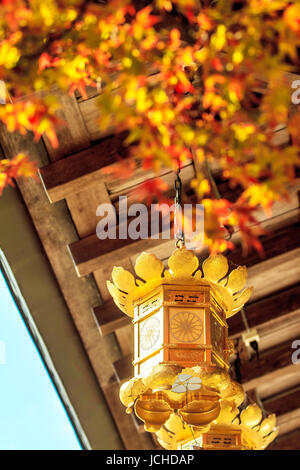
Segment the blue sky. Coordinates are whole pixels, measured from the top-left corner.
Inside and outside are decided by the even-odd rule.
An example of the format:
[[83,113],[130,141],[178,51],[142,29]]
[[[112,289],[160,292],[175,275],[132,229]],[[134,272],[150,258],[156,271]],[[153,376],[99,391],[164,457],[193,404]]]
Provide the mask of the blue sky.
[[0,270],[0,450],[77,450],[81,448],[65,410],[56,391],[10,293],[3,276]]

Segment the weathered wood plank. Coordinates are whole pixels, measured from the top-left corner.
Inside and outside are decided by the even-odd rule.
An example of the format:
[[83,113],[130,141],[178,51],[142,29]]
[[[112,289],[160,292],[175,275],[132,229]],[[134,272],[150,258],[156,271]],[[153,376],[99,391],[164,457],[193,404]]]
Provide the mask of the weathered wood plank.
[[85,190],[92,185],[97,184],[105,179],[106,172],[103,172],[103,168],[111,165],[116,162],[118,153],[121,151],[124,134],[119,135],[102,140],[100,144],[94,146],[51,164],[40,169],[40,176],[50,201],[55,202],[75,193]]
[[246,383],[255,378],[263,376],[275,370],[282,369],[292,363],[291,359],[293,350],[291,347],[293,341],[289,340],[261,353],[258,361],[254,358],[250,361],[246,361],[242,360],[240,370],[242,383]]
[[256,388],[262,400],[275,394],[280,393],[283,391],[300,385],[300,364],[291,364],[280,369],[277,369],[263,376],[257,377],[243,384],[243,387],[246,392],[249,390]]
[[138,253],[149,250],[162,245],[162,240],[158,240],[150,239],[134,241],[135,240],[109,240],[109,243],[98,239],[96,235],[92,235],[80,241],[72,243],[69,247],[70,254],[72,258],[78,275],[80,276],[84,276],[99,269],[104,265],[109,265],[112,267],[119,264],[117,259],[124,258],[127,253],[129,257],[134,256]]
[[300,450],[300,428],[295,430],[276,439],[267,449],[268,450]]
[[[105,264],[114,265],[120,257],[123,258],[127,252],[129,257],[141,252],[164,244],[163,240],[156,240],[152,239],[133,241],[135,240],[115,239],[99,240],[95,234],[68,246],[79,277],[83,276],[98,269]],[[253,301],[276,290],[278,285],[284,288],[297,282],[300,276],[300,264],[294,262],[300,258],[300,249],[298,248],[286,253],[285,246],[281,244],[276,248],[269,251],[278,253],[283,251],[283,253],[269,260],[265,260],[249,268],[249,284],[254,285],[255,291],[253,297]],[[272,268],[278,266],[277,270]],[[245,263],[245,259],[241,260]]]
[[300,407],[282,415],[278,418],[277,422],[279,429],[279,436],[284,435],[293,431],[296,429],[300,428]]
[[[99,124],[99,121],[101,117],[98,104],[97,105],[98,95],[87,100],[79,102],[79,107],[83,117],[89,136],[89,138],[93,141],[100,139],[104,136],[114,132],[114,126],[109,127],[104,133]],[[273,145],[283,145],[289,142],[289,135],[286,127],[282,128],[282,127],[274,134],[273,141]],[[289,75],[297,77],[297,75],[291,74]],[[154,74],[153,79],[157,78]],[[260,87],[259,92],[263,91]]]
[[243,250],[241,246],[234,249],[228,256],[229,260],[236,264],[241,264],[241,261],[249,268],[265,259],[270,259],[291,250],[298,248],[300,244],[300,223],[298,222],[291,225],[287,225],[274,232],[261,236],[260,239],[264,252],[263,258],[255,249],[248,253],[246,257],[243,257]]
[[[110,176],[110,171],[117,165],[116,160],[117,152],[111,152],[111,157],[102,155],[103,145],[102,143],[87,150],[71,156],[63,160],[40,169],[39,174],[51,203],[71,196],[88,188],[94,190],[100,185],[105,183],[108,192],[111,199],[115,202],[120,196],[129,192],[140,184],[147,180],[159,177],[170,187],[173,186],[174,178],[174,172],[169,169],[163,169],[156,175],[152,172],[142,169],[140,160],[136,162],[137,168],[130,179],[115,179]],[[181,176],[183,184],[188,184],[194,176],[194,171],[192,162],[182,168]]]
[[[299,224],[297,224],[299,217],[298,185],[300,182],[292,187],[289,203],[278,203],[274,208],[272,217],[268,218],[264,212],[257,218],[261,220],[262,226],[269,230],[275,229],[279,231],[262,237],[262,242],[265,247],[266,254],[266,258],[272,257],[284,252],[298,245]],[[118,250],[124,251],[124,246],[132,244],[130,256],[134,256],[145,249],[145,240],[134,241],[130,240],[109,240],[99,241],[95,234],[91,236],[75,245],[70,247],[71,252],[80,275],[84,275],[97,269],[101,266],[105,259],[101,259],[102,255],[108,252],[112,252],[109,256],[113,263],[115,263],[113,252],[115,255],[115,259],[119,259]],[[246,264],[250,266],[261,261],[260,255],[253,251],[249,254],[247,258],[243,256],[242,249],[237,247],[234,252],[230,254],[231,260],[237,264]],[[174,247],[172,243],[167,244],[162,240],[157,242],[151,240],[155,242],[148,245],[157,251],[161,244],[162,259],[169,257]],[[233,238],[234,243],[238,246],[240,235],[238,231]],[[290,232],[284,226],[290,223],[295,223]],[[84,267],[80,265],[84,264]]]
[[129,317],[122,312],[118,308],[113,301],[111,301],[99,306],[98,306],[93,309],[94,314],[96,318],[98,326],[100,330],[102,337],[113,332],[118,329],[123,327],[129,325],[131,321]]
[[111,204],[111,201],[108,195],[106,186],[104,182],[99,182],[98,184],[86,190],[70,195],[66,198],[67,204],[69,209],[78,234],[81,239],[94,233],[99,218],[96,214],[97,209],[100,204]]
[[118,360],[113,363],[114,368],[115,372],[115,375],[119,383],[121,383],[129,379],[130,378],[134,375],[133,371],[133,367],[132,363],[133,359],[133,354],[128,354],[130,355],[125,356]]
[[[251,304],[246,304],[245,311],[250,328],[256,327],[259,325],[284,316],[289,313],[298,310],[300,307],[300,284],[290,287],[282,291],[276,292],[276,293]],[[241,315],[237,314],[228,320],[229,326],[229,335],[234,336],[244,331],[245,327]]]
[[121,230],[126,231],[125,236],[127,236],[128,228],[135,217],[128,217],[127,223],[117,225],[116,228],[115,238],[107,238],[103,240],[99,239],[96,234],[87,237],[69,246],[69,249],[79,276],[85,275],[91,272],[96,271],[110,264],[110,266],[119,261],[125,259],[129,259],[135,254],[139,252],[136,247],[139,247],[140,252],[162,244],[165,239],[169,241],[171,236],[172,222],[171,223],[171,229],[162,225],[162,219],[158,221],[157,227],[152,227],[151,222],[151,213],[149,212],[147,221],[148,239],[136,240],[129,238],[122,238],[124,234],[120,234]]
[[257,330],[259,337],[259,346],[260,350],[264,350],[272,348],[275,345],[285,341],[290,340],[294,337],[300,337],[300,308],[287,314],[259,325],[258,324]]
[[[77,230],[80,236],[85,236],[91,233],[95,230],[96,220],[96,209],[99,203],[111,203],[104,182],[99,182],[101,183],[91,188],[88,185],[84,190],[80,191],[80,186],[76,184],[76,191],[66,197],[68,206]],[[151,440],[148,436],[138,437],[139,429],[131,418],[122,413],[122,406],[119,401],[116,403],[112,402],[114,396],[115,388],[107,393],[105,386],[103,389],[105,397],[119,429],[121,436],[126,448],[146,448],[151,447]],[[67,130],[67,134],[64,128],[63,134],[58,134],[59,141],[64,140],[63,152],[67,155],[74,151],[89,145],[89,140],[87,143],[87,137],[84,126],[82,126],[82,120],[78,115],[77,103],[75,103],[72,109],[66,108],[64,117],[68,124]],[[117,333],[117,337],[121,350],[121,354],[127,353],[129,345],[131,346],[131,332],[122,327]],[[60,156],[60,147],[54,151],[50,146],[49,142],[45,141],[49,151],[52,152],[54,159]],[[107,367],[113,370],[112,357],[107,358]],[[110,380],[107,377],[103,382],[103,376],[100,382],[102,386]],[[100,283],[99,288],[101,295],[103,295],[103,283]],[[81,125],[81,127],[74,123],[74,116]],[[95,315],[91,312],[94,320],[96,319]]]
[[[138,189],[138,185],[145,182],[159,177],[163,181],[164,181],[172,193],[174,198],[174,185],[175,175],[174,171],[167,168],[162,168],[157,174],[153,171],[146,171],[138,167],[135,171],[132,177],[127,180],[119,181],[121,180],[108,179],[106,184],[112,201],[113,201],[116,208],[118,208],[118,197],[129,193],[134,189]],[[186,165],[182,167],[180,175],[183,186],[190,186],[190,183],[195,174],[193,163],[189,161]],[[138,162],[140,167],[142,162]]]
[[60,109],[56,113],[57,117],[63,121],[64,125],[59,126],[56,130],[59,145],[57,148],[53,148],[49,140],[46,135],[43,138],[47,147],[48,153],[52,161],[56,161],[72,153],[78,152],[90,146],[90,139],[84,123],[83,118],[78,106],[77,101],[74,95],[70,96],[69,94],[58,91],[54,94],[57,96],[60,105]]
[[291,390],[286,391],[278,395],[269,398],[263,401],[263,405],[265,409],[268,413],[274,413],[278,416],[288,413],[296,409],[300,408],[300,387],[296,387]]
[[248,283],[253,286],[254,291],[251,300],[253,302],[256,300],[271,294],[277,291],[279,286],[282,289],[295,284],[300,280],[300,248],[295,249],[269,259],[250,267],[248,270]]
[[[131,323],[125,323],[119,328],[115,332],[122,355],[127,355],[132,351],[133,343],[133,331]],[[99,269],[93,273],[95,280],[100,292],[102,300],[106,303],[112,301],[111,295],[109,293],[106,284],[106,280],[110,277],[111,271],[111,266],[103,265],[102,269]],[[119,258],[119,265],[131,272],[133,270],[131,262],[129,258],[126,256],[123,258]],[[116,307],[114,303],[114,312]],[[125,317],[127,315],[123,314]]]

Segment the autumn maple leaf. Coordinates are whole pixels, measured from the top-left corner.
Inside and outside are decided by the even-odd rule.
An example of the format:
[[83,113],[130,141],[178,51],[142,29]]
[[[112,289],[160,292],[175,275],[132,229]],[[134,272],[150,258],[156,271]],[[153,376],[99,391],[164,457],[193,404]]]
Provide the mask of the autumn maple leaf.
[[147,205],[150,205],[152,201],[156,198],[162,203],[163,198],[163,194],[168,188],[167,183],[160,178],[155,178],[157,179],[152,179],[145,182],[139,185],[134,189],[130,192],[130,196],[132,196],[135,200],[140,201],[146,200]]
[[38,63],[38,71],[39,75],[44,69],[51,67],[57,67],[60,61],[61,60],[57,57],[53,58],[52,59],[48,53],[42,53],[40,57]]
[[14,186],[14,179],[21,177],[36,177],[37,170],[36,163],[28,158],[28,156],[22,153],[18,153],[14,158],[10,160],[4,159],[0,160],[0,195],[1,195],[5,186],[9,185]]

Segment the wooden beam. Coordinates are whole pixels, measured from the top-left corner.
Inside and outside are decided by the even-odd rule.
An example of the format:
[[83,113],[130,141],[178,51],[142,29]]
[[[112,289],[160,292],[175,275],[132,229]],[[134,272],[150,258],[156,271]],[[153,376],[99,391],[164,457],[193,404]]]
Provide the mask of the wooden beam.
[[275,450],[300,450],[300,428],[297,429],[276,439],[267,449],[272,451]]
[[[146,171],[142,169],[142,161],[136,160],[137,167],[130,181],[126,180],[117,179],[109,177],[110,172],[117,163],[117,156],[121,154],[126,156],[128,152],[128,147],[122,146],[122,142],[128,133],[124,133],[104,138],[94,146],[65,158],[54,164],[49,165],[40,169],[40,176],[49,198],[50,202],[55,202],[71,195],[105,182],[110,195],[115,198],[119,195],[133,188],[144,181],[155,178],[159,176],[169,185],[173,182],[173,172],[168,168],[164,168],[157,174],[153,171]],[[189,182],[194,175],[193,162],[189,162],[182,170],[181,176],[183,183]],[[219,165],[214,165],[214,171],[220,171]],[[49,147],[52,155],[54,150]],[[89,146],[85,143],[84,147]],[[280,130],[275,135],[279,134]]]
[[[112,268],[118,261],[118,259],[122,259],[127,255],[129,257],[133,256],[138,253],[145,251],[163,244],[163,240],[159,239],[158,240],[149,238],[144,240],[120,239],[111,239],[101,240],[95,235],[90,236],[69,245],[69,251],[75,266],[77,272],[79,276],[84,276],[99,269],[104,265],[111,265]],[[169,239],[164,242],[167,243]]]
[[[149,248],[157,249],[161,242],[162,248],[163,260],[170,255],[174,245],[169,244],[170,248],[166,249],[167,245],[163,240],[149,240],[149,244],[143,240],[106,240],[100,241],[95,234],[84,239],[69,247],[78,273],[81,276],[92,272],[102,266],[106,259],[101,257],[106,254],[112,264],[126,251],[126,246],[131,245],[130,250],[130,256],[134,257],[137,253]],[[273,216],[269,220],[264,213],[261,217],[262,225],[270,229],[279,227],[279,231],[262,237],[262,241],[266,252],[266,258],[278,255],[290,249],[296,248],[299,237],[299,224],[296,223],[299,219],[298,183],[293,189],[291,193],[291,200],[289,204],[278,203],[278,207],[274,207]],[[246,264],[250,266],[262,260],[256,252],[251,252],[247,258],[243,257],[242,248],[237,248],[230,256],[231,260],[237,264]],[[281,228],[281,224],[286,224],[289,222],[295,223],[293,226]],[[239,232],[234,237],[237,244],[239,241]]]
[[300,409],[300,388],[299,386],[284,392],[275,396],[269,398],[263,401],[263,405],[268,414],[270,413],[274,413],[278,416],[288,413],[296,409]]
[[132,362],[133,360],[133,356],[134,355],[130,354],[118,360],[113,363],[115,374],[116,377],[118,382],[121,383],[127,380],[132,377],[133,377],[134,374]]
[[[259,351],[269,350],[276,345],[286,341],[290,341],[296,336],[300,337],[300,309],[296,310],[266,322],[263,321],[263,311],[262,313],[261,324],[254,326],[259,337]],[[242,341],[241,334],[242,332],[234,336],[230,337],[235,340],[238,338]],[[244,332],[246,332],[246,327],[244,327]],[[254,351],[252,351],[252,355],[254,355]]]
[[300,407],[282,415],[278,417],[277,423],[279,427],[279,435],[284,435],[295,430],[300,428]]
[[[97,103],[98,99],[98,96],[96,96],[89,99],[79,102],[79,108],[84,118],[85,125],[91,141],[95,141],[102,138],[103,136],[113,132],[115,128],[111,127],[104,133],[101,129],[99,125],[100,114],[99,107]],[[274,135],[273,142],[274,145],[283,145],[289,143],[289,135],[286,127],[281,126],[278,130]],[[293,74],[285,74],[285,76],[290,84],[293,80],[299,79],[299,75]],[[152,76],[155,81],[159,78],[159,74],[157,74]],[[263,88],[259,88],[259,92],[263,92]]]
[[289,340],[261,353],[257,361],[255,357],[250,361],[241,361],[240,371],[241,375],[241,382],[244,383],[248,382],[254,378],[264,376],[269,373],[275,370],[282,369],[288,365],[292,364],[292,356],[293,350],[291,346],[293,340]]
[[272,348],[272,347],[281,342],[284,342],[291,339],[296,336],[300,338],[300,308],[287,314],[262,324],[257,327],[257,331],[259,336],[259,348],[261,351]]
[[[265,323],[284,316],[299,309],[300,309],[300,283],[295,286],[289,287],[287,289],[279,291],[267,297],[250,304],[246,304],[245,311],[250,328],[256,327]],[[240,312],[228,320],[230,336],[235,336],[246,330]]]
[[295,284],[300,280],[300,248],[295,249],[269,259],[250,267],[248,270],[248,281],[249,285],[253,286],[253,294],[251,300],[254,301],[269,295],[277,291],[279,286],[282,289]]
[[236,264],[243,264],[248,268],[259,263],[263,260],[270,259],[289,251],[293,250],[299,247],[300,233],[300,223],[298,222],[294,224],[285,226],[276,231],[260,237],[260,239],[264,252],[263,258],[255,249],[248,253],[246,257],[243,257],[243,250],[241,246],[235,248],[228,256],[229,260]]
[[[174,171],[169,168],[162,168],[159,172],[140,170],[138,169],[134,172],[133,177],[126,180],[118,180],[111,178],[107,179],[106,184],[112,201],[117,209],[118,207],[118,197],[127,194],[130,196],[130,192],[134,189],[137,189],[141,183],[159,178],[166,183],[172,193],[171,197],[174,197],[174,177],[175,179]],[[183,186],[190,186],[190,183],[195,174],[194,166],[192,161],[190,161],[182,167],[180,174]],[[138,165],[142,165],[140,161]]]
[[107,335],[118,329],[128,325],[131,323],[131,319],[118,308],[112,300],[107,302],[102,305],[95,307],[93,310],[96,320],[102,336]]
[[121,146],[124,139],[124,133],[104,139],[98,144],[94,146],[46,166],[40,169],[39,173],[50,202],[55,202],[75,193],[82,191],[93,185],[103,181],[107,176],[107,172],[103,171],[103,168],[116,164],[118,154],[126,150]]
[[290,364],[283,368],[273,370],[273,371],[263,376],[256,377],[243,384],[243,387],[246,392],[252,389],[257,388],[259,395],[262,400],[275,394],[283,391],[290,388],[295,387],[300,384],[300,364]]
[[65,124],[58,127],[56,131],[59,145],[57,148],[53,148],[49,140],[46,135],[42,136],[46,145],[49,157],[50,157],[51,161],[55,161],[59,160],[72,152],[73,153],[78,152],[90,146],[90,139],[83,120],[83,117],[79,109],[77,101],[74,95],[71,95],[56,89],[54,93],[58,100],[60,107],[56,112],[57,117],[65,123]]

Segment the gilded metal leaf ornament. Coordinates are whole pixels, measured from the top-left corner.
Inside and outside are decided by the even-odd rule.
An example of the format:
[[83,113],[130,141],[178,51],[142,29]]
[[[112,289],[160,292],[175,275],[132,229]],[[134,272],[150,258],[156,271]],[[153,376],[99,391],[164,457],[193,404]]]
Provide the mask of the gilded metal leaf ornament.
[[239,267],[233,270],[230,274],[228,278],[228,281],[225,288],[233,294],[238,292],[242,290],[245,286],[247,278],[247,270],[245,266],[239,266]]
[[133,275],[122,267],[114,267],[112,273],[112,279],[117,288],[124,292],[128,293],[134,289],[135,285],[135,280]]
[[257,404],[253,404],[248,406],[241,412],[240,419],[242,424],[246,426],[253,427],[257,425],[261,422],[262,416],[262,412],[258,405]]
[[164,268],[163,264],[155,255],[143,252],[137,259],[135,265],[135,271],[138,276],[142,279],[146,281],[150,281],[154,279],[161,278]]
[[234,303],[233,314],[237,313],[242,307],[248,301],[251,296],[253,292],[253,288],[251,286],[250,288],[246,288],[242,293],[234,297]]
[[139,298],[149,293],[156,287],[162,284],[170,282],[185,282],[200,284],[210,284],[213,294],[217,296],[219,301],[223,305],[227,318],[237,313],[249,299],[252,293],[252,288],[247,288],[242,291],[247,279],[247,271],[245,267],[239,267],[228,274],[228,262],[225,256],[219,254],[213,257],[208,258],[202,263],[203,277],[202,272],[199,268],[199,261],[197,257],[193,252],[183,247],[175,250],[168,261],[169,270],[164,270],[164,265],[155,255],[147,253],[143,253],[136,259],[135,269],[136,275],[144,281],[135,278],[131,273],[120,267],[114,267],[112,273],[112,278],[115,288],[114,290],[111,283],[107,283],[108,289],[119,308],[129,316],[133,317],[133,303]]
[[176,277],[190,277],[195,272],[199,265],[199,260],[192,251],[191,251],[184,248],[175,250],[169,259],[168,264],[172,274]]
[[211,257],[208,258],[203,262],[202,267],[205,279],[206,279],[213,282],[217,282],[223,278],[227,274],[228,270],[228,262],[225,256],[218,254],[218,255]]
[[239,409],[228,401],[229,402],[225,401],[221,402],[221,410],[219,415],[217,419],[217,423],[220,425],[228,425],[228,424],[233,422],[233,421],[239,413]]
[[259,433],[263,436],[267,436],[275,427],[276,425],[276,415],[274,414],[272,414],[265,418],[260,425],[259,429]]

